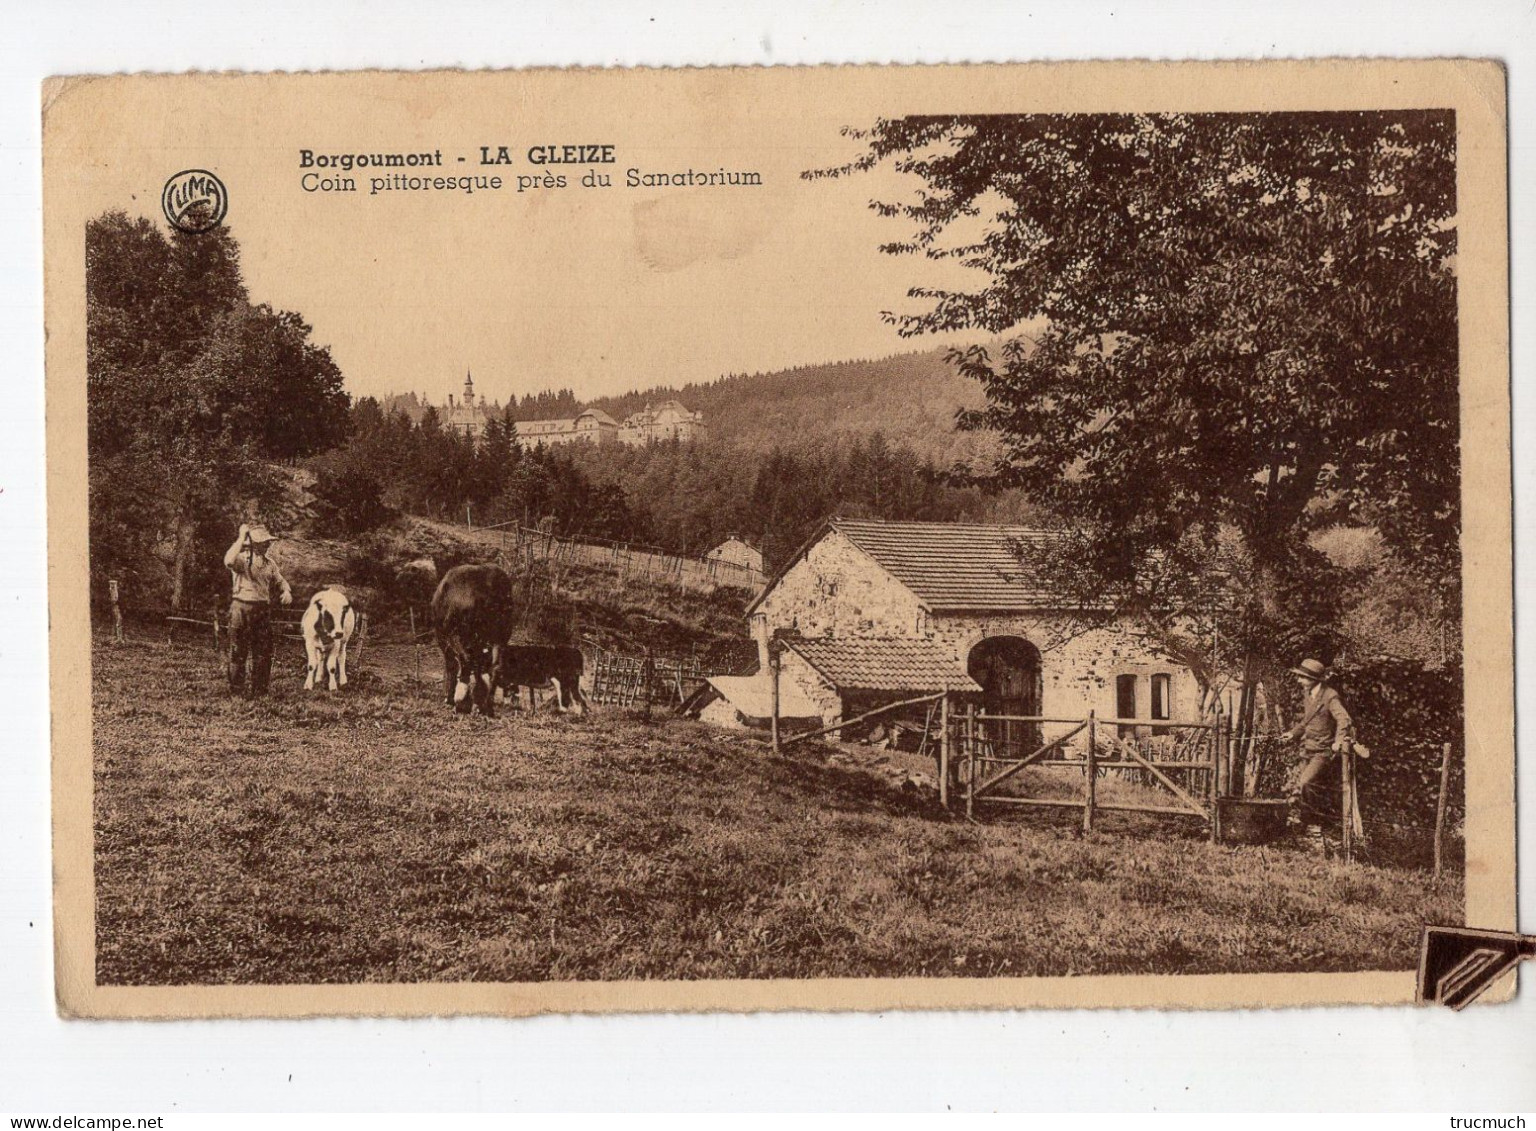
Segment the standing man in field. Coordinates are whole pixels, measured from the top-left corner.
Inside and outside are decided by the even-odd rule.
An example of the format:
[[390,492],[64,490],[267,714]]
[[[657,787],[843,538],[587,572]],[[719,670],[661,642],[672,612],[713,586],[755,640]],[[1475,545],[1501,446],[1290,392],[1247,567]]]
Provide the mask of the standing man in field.
[[278,599],[285,606],[292,602],[291,588],[278,568],[267,557],[268,549],[275,540],[263,525],[242,524],[235,542],[225,555],[224,564],[232,572],[233,592],[229,618],[230,632],[229,680],[232,694],[244,694],[247,656],[250,660],[250,697],[260,697],[267,693],[273,652],[273,642],[270,612],[271,601]]
[[1281,736],[1283,742],[1300,738],[1305,758],[1290,799],[1299,810],[1299,819],[1307,825],[1309,836],[1321,841],[1323,822],[1335,823],[1339,817],[1339,756],[1352,750],[1354,733],[1352,719],[1335,689],[1329,685],[1330,672],[1319,660],[1307,659],[1291,670],[1302,692],[1301,720]]

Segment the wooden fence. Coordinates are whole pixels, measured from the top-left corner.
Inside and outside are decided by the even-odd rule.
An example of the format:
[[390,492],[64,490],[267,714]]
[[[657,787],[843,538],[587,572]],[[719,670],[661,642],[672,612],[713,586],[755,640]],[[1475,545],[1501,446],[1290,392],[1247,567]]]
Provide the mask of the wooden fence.
[[[1091,711],[1086,718],[986,715],[969,703],[963,712],[945,712],[946,739],[941,744],[941,782],[964,803],[966,816],[973,816],[979,805],[1063,807],[1083,809],[1083,830],[1091,831],[1098,811],[1127,811],[1198,817],[1208,823],[1213,841],[1219,834],[1219,796],[1224,767],[1225,723],[1220,715],[1213,722],[1179,722],[1151,719],[1099,718]],[[1028,767],[1071,769],[1082,774],[1082,793],[1074,798],[1042,797],[1020,790],[1017,776]],[[1110,773],[1162,795],[1160,802],[1132,798],[1104,801],[1098,797],[1099,780]],[[1019,726],[1031,728],[1049,726],[1070,728],[1026,751],[1022,744],[999,737]],[[1157,735],[1158,747],[1150,747],[1140,734]],[[1015,787],[1005,792],[1001,787],[1011,782]]]
[[[1206,823],[1212,843],[1221,840],[1223,805],[1246,800],[1230,796],[1234,759],[1244,754],[1232,735],[1230,719],[1219,710],[1206,721],[1101,717],[1091,710],[1085,718],[986,714],[971,700],[945,692],[899,700],[812,731],[781,738],[778,714],[780,666],[770,660],[773,688],[772,741],[775,753],[796,742],[838,731],[876,717],[917,707],[928,708],[920,750],[932,749],[936,758],[940,804],[951,811],[962,803],[965,817],[973,820],[983,806],[1081,808],[1083,830],[1092,831],[1097,814],[1111,811],[1194,817]],[[1341,754],[1341,850],[1346,861],[1352,859],[1358,822],[1354,784],[1355,754]],[[1039,796],[1039,780],[1025,784],[1021,772],[1030,767],[1064,769],[1081,775],[1080,793],[1073,797]],[[1143,788],[1106,799],[1099,798],[1100,782],[1111,777]],[[1059,731],[1048,740],[1042,736],[1046,726]]]
[[624,706],[641,704],[676,706],[685,701],[704,681],[703,667],[697,658],[673,658],[620,654],[591,642],[583,642],[590,682],[590,698],[597,703]]
[[480,528],[500,534],[503,555],[509,563],[516,561],[526,567],[541,563],[558,567],[575,564],[615,573],[620,581],[630,581],[707,593],[720,588],[742,588],[757,593],[767,581],[764,571],[740,564],[716,559],[696,559],[667,554],[657,548],[618,542],[569,538],[513,523]]
[[[1233,774],[1233,758],[1242,753],[1233,739],[1229,718],[1218,710],[1208,721],[1099,717],[1091,710],[1085,718],[986,714],[968,697],[943,692],[903,699],[814,730],[786,737],[780,734],[779,701],[780,666],[776,652],[770,656],[772,692],[771,742],[775,754],[799,741],[830,734],[883,715],[919,707],[928,708],[920,749],[935,751],[940,805],[950,810],[962,802],[966,818],[974,820],[981,806],[1082,808],[1084,831],[1092,831],[1098,812],[1119,811],[1195,817],[1206,823],[1213,844],[1222,838],[1222,808]],[[1032,795],[1019,776],[1029,767],[1068,769],[1082,774],[1081,792],[1072,797]],[[1354,830],[1358,819],[1353,786],[1354,754],[1342,754],[1341,845],[1345,860],[1352,859]],[[1111,800],[1099,799],[1099,780],[1111,774],[1154,791],[1150,800],[1129,792]],[[1064,728],[1048,740],[1042,736],[1045,727]]]
[[[206,619],[180,614],[167,614],[162,618],[166,628],[166,642],[171,643],[177,626],[208,632],[214,649],[223,655],[229,649],[228,604],[216,604]],[[306,606],[300,604],[287,607],[275,606],[270,610],[274,641],[303,641],[302,620]],[[359,610],[357,614],[357,623],[348,646],[348,670],[353,672],[360,662],[367,634],[367,615]]]

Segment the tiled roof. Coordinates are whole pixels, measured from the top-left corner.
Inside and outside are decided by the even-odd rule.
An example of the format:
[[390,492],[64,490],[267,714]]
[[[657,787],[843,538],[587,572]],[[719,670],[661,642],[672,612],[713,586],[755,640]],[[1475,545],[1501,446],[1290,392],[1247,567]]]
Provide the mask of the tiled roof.
[[802,657],[838,690],[925,691],[981,691],[980,687],[970,676],[954,654],[938,643],[924,640],[784,637],[784,643]]
[[885,521],[876,519],[837,519],[829,524],[911,590],[931,610],[1011,611],[1049,607],[1052,595],[1029,579],[1013,548],[1013,543],[1037,544],[1051,537],[1050,532],[1024,526]]

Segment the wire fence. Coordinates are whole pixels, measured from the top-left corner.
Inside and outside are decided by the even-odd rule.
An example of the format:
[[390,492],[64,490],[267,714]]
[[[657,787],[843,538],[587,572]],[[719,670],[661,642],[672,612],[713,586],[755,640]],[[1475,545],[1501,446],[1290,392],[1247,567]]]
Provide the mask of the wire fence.
[[752,565],[718,558],[690,558],[669,554],[654,546],[600,539],[565,537],[514,522],[475,529],[496,534],[501,538],[501,550],[507,561],[530,567],[539,564],[556,567],[578,565],[614,572],[620,581],[631,581],[707,593],[726,587],[758,592],[767,581],[765,571]]

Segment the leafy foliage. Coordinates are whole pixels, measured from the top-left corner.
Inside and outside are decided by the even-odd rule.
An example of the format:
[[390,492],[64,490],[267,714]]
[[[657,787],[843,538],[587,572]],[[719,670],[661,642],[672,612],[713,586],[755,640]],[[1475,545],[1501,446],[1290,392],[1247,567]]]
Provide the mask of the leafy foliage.
[[373,530],[391,519],[396,513],[383,503],[381,483],[376,476],[363,468],[353,466],[334,473],[320,473],[313,493],[330,508],[343,533],[351,536]]
[[[147,220],[111,211],[87,224],[87,388],[92,567],[96,575],[120,577],[136,586],[139,601],[165,590],[174,607],[218,578],[217,552],[243,516],[252,516],[277,493],[267,461],[304,456],[335,442],[345,424],[347,400],[339,371],[326,350],[309,342],[310,327],[297,315],[250,303],[240,271],[238,245],[225,227],[198,234],[165,233]],[[169,577],[154,564],[159,556],[169,563]]]
[[1337,625],[1339,579],[1307,542],[1307,533],[1329,523],[1373,524],[1422,580],[1451,595],[1458,579],[1459,482],[1454,120],[1446,111],[1359,113],[921,117],[885,120],[854,134],[868,149],[847,167],[807,175],[842,175],[887,163],[919,184],[914,196],[873,206],[912,225],[912,234],[884,250],[961,263],[982,281],[972,291],[913,287],[918,312],[887,315],[906,334],[967,329],[994,336],[1041,324],[1034,336],[954,353],[959,369],[982,384],[988,403],[965,419],[1004,436],[1001,481],[1024,488],[1080,530],[1074,566],[1097,586],[1148,610],[1159,608],[1160,562],[1202,561],[1206,603],[1235,602],[1248,662],[1272,667],[1293,656],[1302,637]]
[[1384,659],[1345,668],[1339,679],[1340,692],[1359,725],[1359,738],[1373,750],[1371,758],[1357,761],[1362,813],[1375,844],[1376,858],[1423,865],[1430,859],[1444,743],[1452,743],[1447,800],[1447,831],[1453,841],[1465,818],[1465,765],[1463,685],[1459,666],[1428,670],[1410,661]]

